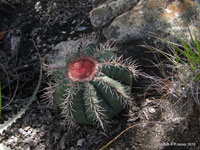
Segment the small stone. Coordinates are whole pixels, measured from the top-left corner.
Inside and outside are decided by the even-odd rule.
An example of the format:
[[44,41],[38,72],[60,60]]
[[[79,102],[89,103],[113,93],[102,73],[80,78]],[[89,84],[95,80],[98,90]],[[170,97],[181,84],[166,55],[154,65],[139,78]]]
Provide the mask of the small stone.
[[148,109],[149,113],[153,114],[154,113],[157,111],[152,107],[149,107]]
[[30,146],[25,146],[25,150],[31,150]]
[[42,8],[41,3],[42,2],[37,2],[34,7],[36,11],[37,12],[41,11]]
[[137,116],[136,117],[132,117],[127,120],[129,122],[135,122],[136,121],[141,117]]
[[33,55],[32,58],[32,60],[37,60],[38,57],[35,55]]
[[68,32],[64,31],[62,31],[61,30],[62,34],[66,34]]
[[18,52],[20,46],[21,38],[22,37],[16,36],[12,36],[10,41],[11,49],[11,53],[12,55],[16,55]]
[[2,144],[0,144],[0,150],[11,150],[11,148],[6,146]]
[[88,28],[84,26],[81,26],[77,28],[76,31],[80,31],[78,32],[86,30]]
[[32,127],[28,126],[23,129],[26,131],[27,131]]
[[60,141],[59,142],[60,149],[62,150],[66,149],[65,141],[66,141],[68,135],[67,131],[62,137]]
[[137,112],[141,109],[138,107],[132,107],[132,111],[135,112]]
[[82,147],[85,141],[85,139],[81,138],[83,139],[79,139],[77,142],[77,146]]
[[43,49],[43,52],[46,53],[47,53],[47,49]]

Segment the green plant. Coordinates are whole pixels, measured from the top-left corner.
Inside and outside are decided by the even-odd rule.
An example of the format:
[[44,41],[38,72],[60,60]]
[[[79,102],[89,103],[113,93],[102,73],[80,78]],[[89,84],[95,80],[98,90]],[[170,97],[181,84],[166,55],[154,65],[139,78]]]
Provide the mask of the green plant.
[[80,51],[76,51],[72,52],[68,50],[63,53],[55,58],[53,63],[48,65],[48,74],[52,75],[53,79],[49,84],[50,85],[46,89],[45,97],[53,102],[57,103],[62,109],[62,113],[66,119],[66,123],[70,126],[75,122],[82,124],[90,125],[99,122],[104,130],[104,123],[114,117],[122,111],[125,106],[132,104],[131,90],[132,86],[132,76],[135,77],[137,76],[137,72],[135,64],[129,59],[122,60],[122,56],[118,57],[115,52],[114,53],[115,48],[109,45],[101,46],[98,48],[93,44],[89,44]]
[[198,105],[200,105],[199,95],[200,77],[200,45],[199,40],[195,34],[193,36],[190,29],[188,27],[188,30],[190,37],[184,38],[175,32],[174,32],[176,37],[179,43],[175,43],[165,39],[156,35],[157,39],[158,38],[169,46],[170,48],[167,53],[162,50],[157,49],[153,47],[147,47],[149,48],[157,51],[166,57],[171,63],[171,65],[166,66],[171,69],[171,73],[169,77],[165,76],[165,79],[159,80],[163,83],[160,83],[159,88],[160,89],[164,88],[165,92],[165,95],[169,96],[171,100],[172,99],[176,99],[176,104],[180,104],[182,108],[182,106],[187,106],[184,104],[191,104],[194,102]]
[[[175,49],[176,62],[179,63],[188,64],[188,65],[192,72],[196,72],[194,78],[192,78],[192,80],[197,81],[200,79],[200,47],[199,42],[196,35],[194,40],[193,37],[189,29],[190,36],[192,43],[192,45],[181,37],[176,33],[175,32],[176,36],[181,43],[181,45],[175,44],[168,41],[166,42],[169,44]],[[182,54],[185,57],[179,57],[179,55],[178,53]]]

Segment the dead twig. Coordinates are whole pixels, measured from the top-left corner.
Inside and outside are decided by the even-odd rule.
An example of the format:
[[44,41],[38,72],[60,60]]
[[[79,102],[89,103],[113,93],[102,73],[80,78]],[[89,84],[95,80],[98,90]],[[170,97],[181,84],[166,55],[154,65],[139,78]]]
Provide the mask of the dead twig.
[[144,123],[137,123],[139,124],[135,124],[127,128],[120,133],[113,139],[104,146],[101,148],[100,149],[100,150],[104,150],[106,148],[111,144],[123,134],[130,129],[143,124]]
[[10,101],[4,106],[1,108],[3,109],[10,105],[14,99],[16,95],[19,85],[19,78],[16,72],[17,77],[18,81],[17,79],[17,84],[13,95]]

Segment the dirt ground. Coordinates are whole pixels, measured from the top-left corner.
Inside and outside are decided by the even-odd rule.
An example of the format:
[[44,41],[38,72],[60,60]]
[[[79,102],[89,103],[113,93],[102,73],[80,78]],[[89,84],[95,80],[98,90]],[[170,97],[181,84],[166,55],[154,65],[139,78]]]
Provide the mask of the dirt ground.
[[[135,106],[126,110],[111,121],[107,128],[107,132],[103,131],[100,126],[78,126],[74,129],[73,134],[68,133],[67,128],[63,123],[63,121],[56,106],[50,107],[42,103],[41,95],[43,94],[42,89],[47,86],[48,77],[44,75],[42,81],[37,97],[27,112],[10,127],[0,137],[0,143],[9,148],[15,150],[96,150],[101,148],[123,131],[129,128],[125,133],[121,135],[109,145],[106,149],[115,150],[153,150],[162,149],[167,150],[176,149],[185,150],[183,149],[193,150],[200,149],[200,110],[194,105],[190,106],[190,111],[183,115],[175,113],[173,105],[166,99],[160,99],[161,95],[152,90],[147,89],[152,82],[147,78],[140,77],[134,83],[134,88]],[[15,0],[7,3],[0,1],[0,74],[0,79],[2,87],[2,115],[0,119],[0,125],[14,115],[27,103],[35,88],[39,78],[39,70],[40,66],[37,52],[32,41],[34,40],[41,56],[43,60],[52,52],[52,48],[59,42],[73,39],[77,39],[85,35],[88,35],[94,32],[101,37],[98,32],[91,26],[88,15],[93,6],[86,0],[55,0],[51,1],[43,0],[21,1]],[[151,74],[157,74],[158,70],[145,66],[144,60],[139,60],[138,62],[142,71]],[[131,45],[121,54],[128,55],[135,55],[128,51]],[[4,149],[0,147],[0,150]]]

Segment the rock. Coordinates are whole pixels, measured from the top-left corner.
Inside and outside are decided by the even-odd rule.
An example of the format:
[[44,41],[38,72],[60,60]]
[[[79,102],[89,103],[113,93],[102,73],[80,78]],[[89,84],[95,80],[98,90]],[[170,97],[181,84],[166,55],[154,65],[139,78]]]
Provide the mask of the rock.
[[132,110],[134,113],[139,111],[141,109],[138,107],[134,106],[133,105]]
[[148,111],[150,114],[153,114],[157,111],[152,107],[150,107],[149,106]]
[[12,56],[18,55],[17,54],[19,50],[21,39],[21,37],[19,36],[12,36],[10,41],[11,47],[11,52]]
[[[183,34],[187,37],[190,33],[184,31],[188,31],[187,25],[192,29],[197,29],[198,24],[199,20],[199,17],[197,17],[198,4],[191,0],[181,1],[183,0],[172,0],[174,1],[166,0],[140,0],[137,4],[137,1],[132,1],[132,3],[129,1],[124,2],[124,3],[118,0],[108,3],[110,4],[103,4],[97,8],[93,9],[90,13],[90,18],[93,26],[99,28],[103,27],[103,35],[109,40],[118,42],[123,43],[142,39],[147,38],[148,34],[152,32],[161,35],[163,34],[168,35],[168,33],[173,34],[172,29],[179,34]],[[129,3],[132,5],[125,5]],[[191,17],[193,22],[191,24]]]
[[154,32],[156,28],[153,27],[156,19],[152,14],[151,16],[153,10],[151,10],[147,13],[143,11],[143,9],[142,5],[138,5],[131,10],[126,12],[114,19],[112,23],[107,27],[103,29],[103,33],[106,38],[113,41],[122,42],[127,42],[127,41],[143,39],[147,35],[149,31]]
[[80,138],[77,142],[77,146],[82,147],[85,142],[85,139],[83,137],[81,140]]
[[141,118],[139,116],[135,116],[130,118],[126,121],[129,122],[135,122],[139,120]]
[[108,3],[105,3],[96,8],[93,9],[90,13],[91,22],[94,27],[96,27],[100,28],[108,24],[117,16],[125,12],[134,6],[135,6],[138,1],[139,0],[119,0]]
[[66,149],[66,147],[65,142],[68,136],[68,135],[67,131],[62,137],[60,141],[59,140],[59,145],[61,150]]
[[111,0],[89,0],[87,1],[95,6],[100,6],[98,5],[105,3],[103,2],[113,1]]
[[0,150],[11,150],[11,148],[3,145],[4,144],[0,144]]

